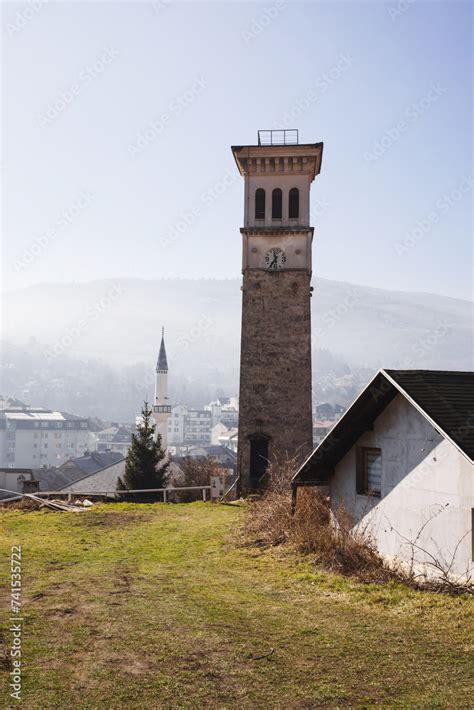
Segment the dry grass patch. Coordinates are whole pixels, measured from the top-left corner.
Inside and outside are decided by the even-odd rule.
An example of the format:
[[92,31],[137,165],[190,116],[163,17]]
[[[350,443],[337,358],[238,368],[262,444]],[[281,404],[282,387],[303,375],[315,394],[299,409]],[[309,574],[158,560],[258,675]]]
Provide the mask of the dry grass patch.
[[[246,506],[194,503],[186,505],[103,504],[81,514],[12,511],[2,514],[1,574],[8,575],[10,544],[23,545],[24,634],[24,670],[23,707],[42,710],[61,708],[215,708],[249,710],[288,708],[464,708],[470,697],[470,660],[466,650],[470,645],[471,600],[419,593],[400,585],[366,584],[318,569],[287,546],[237,547],[226,542],[247,515]],[[124,525],[94,526],[92,518],[114,515]],[[4,649],[11,639],[5,623]],[[1,689],[0,708],[9,704]]]
[[414,570],[410,570],[401,564],[388,564],[378,552],[368,530],[359,525],[355,527],[353,518],[342,505],[334,512],[330,507],[329,500],[320,493],[317,488],[299,488],[296,510],[292,513],[290,481],[298,465],[295,459],[285,456],[276,458],[270,463],[267,473],[267,486],[263,494],[252,501],[244,524],[238,535],[240,544],[261,547],[288,546],[305,555],[309,555],[316,565],[326,570],[354,578],[367,583],[398,582],[419,590],[445,592],[453,595],[474,594],[473,583],[453,578],[446,572],[433,579],[416,576]]

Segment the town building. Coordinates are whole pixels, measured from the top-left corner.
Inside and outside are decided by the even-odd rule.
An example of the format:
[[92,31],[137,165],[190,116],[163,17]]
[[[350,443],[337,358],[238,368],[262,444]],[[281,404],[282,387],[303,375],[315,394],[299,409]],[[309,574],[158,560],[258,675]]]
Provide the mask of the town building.
[[85,451],[95,449],[97,440],[95,432],[90,431],[88,419],[64,412],[54,411],[42,408],[23,407],[21,408],[8,408],[0,411],[0,465],[9,468],[36,468],[42,466],[58,466],[71,458],[83,455]]
[[211,402],[202,409],[194,409],[181,404],[172,407],[170,417],[168,421],[168,443],[175,451],[180,450],[184,447],[217,445],[219,437],[231,429],[236,428],[238,419],[238,407],[236,398],[220,398]]
[[473,572],[474,542],[472,531],[474,509],[474,373],[414,370],[381,370],[373,379],[295,474],[292,482],[294,499],[300,486],[316,486],[329,495],[331,507],[335,510],[341,505],[353,516],[354,525],[368,534],[385,557],[410,565],[414,560],[415,570],[431,575],[444,571],[467,578]]
[[229,449],[237,454],[238,448],[238,428],[233,428],[222,434],[218,437],[218,441],[219,445]]
[[211,436],[210,445],[219,445],[219,437],[223,435],[230,430],[221,422],[217,422],[211,429]]
[[211,412],[207,410],[192,409],[188,409],[185,417],[184,426],[184,445],[191,445],[209,446],[211,442],[212,416]]
[[238,402],[237,398],[220,397],[204,406],[205,410],[211,411],[212,417],[212,427],[220,423],[229,428],[237,427],[238,423]]
[[315,420],[313,423],[313,441],[314,445],[318,444],[322,441],[332,428],[335,422],[332,420]]
[[298,131],[285,130],[281,131],[259,131],[257,145],[232,146],[232,151],[239,171],[245,182],[243,241],[242,321],[239,406],[239,443],[238,466],[242,493],[257,488],[264,475],[269,460],[276,454],[285,452],[303,458],[312,448],[311,311],[310,306],[311,289],[313,228],[310,224],[310,187],[315,177],[320,173],[323,150],[323,143],[299,144]]
[[316,405],[316,416],[321,420],[335,421],[341,417],[345,410],[346,409],[342,405],[336,404],[333,405],[327,402]]
[[184,445],[185,420],[188,409],[185,405],[179,404],[172,407],[170,416],[168,420],[168,442],[169,446],[180,446]]
[[97,440],[97,451],[100,452],[112,451],[120,454],[126,456],[131,443],[132,430],[131,427],[119,424],[112,423],[110,426],[96,432]]

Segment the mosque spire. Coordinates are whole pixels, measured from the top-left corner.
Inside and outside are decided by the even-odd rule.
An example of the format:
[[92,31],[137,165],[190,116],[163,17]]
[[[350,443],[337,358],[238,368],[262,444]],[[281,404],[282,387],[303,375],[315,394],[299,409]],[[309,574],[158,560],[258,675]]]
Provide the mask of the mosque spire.
[[168,372],[168,367],[167,358],[164,339],[164,327],[162,327],[162,336],[161,341],[158,358],[157,362],[156,371],[161,371]]

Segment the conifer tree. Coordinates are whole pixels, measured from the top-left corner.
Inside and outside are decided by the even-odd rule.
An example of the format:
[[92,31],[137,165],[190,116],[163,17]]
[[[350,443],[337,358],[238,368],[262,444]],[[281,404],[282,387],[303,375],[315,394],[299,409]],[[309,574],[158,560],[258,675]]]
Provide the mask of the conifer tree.
[[[168,477],[168,470],[170,463],[165,450],[163,450],[160,433],[154,440],[155,425],[152,419],[152,412],[146,400],[141,412],[142,417],[141,421],[137,426],[137,431],[132,436],[132,442],[126,460],[125,471],[123,479],[119,477],[117,484],[117,490],[122,491],[151,488],[166,488]],[[161,494],[135,494],[133,500],[150,500],[159,498]]]

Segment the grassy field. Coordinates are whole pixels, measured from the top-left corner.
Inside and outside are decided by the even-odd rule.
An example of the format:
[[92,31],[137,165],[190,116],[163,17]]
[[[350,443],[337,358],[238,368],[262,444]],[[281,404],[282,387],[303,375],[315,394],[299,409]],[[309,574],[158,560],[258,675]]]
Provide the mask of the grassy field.
[[[473,622],[472,600],[415,592],[397,585],[380,587],[360,584],[314,570],[309,563],[284,552],[239,549],[230,540],[246,510],[237,506],[195,503],[186,505],[98,505],[83,513],[0,511],[2,580],[9,574],[10,545],[23,545],[23,650],[24,674],[22,702],[10,701],[6,660],[4,656],[0,707],[53,708],[472,708]],[[3,624],[5,647],[11,642],[7,624]]]

